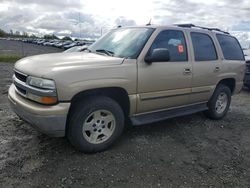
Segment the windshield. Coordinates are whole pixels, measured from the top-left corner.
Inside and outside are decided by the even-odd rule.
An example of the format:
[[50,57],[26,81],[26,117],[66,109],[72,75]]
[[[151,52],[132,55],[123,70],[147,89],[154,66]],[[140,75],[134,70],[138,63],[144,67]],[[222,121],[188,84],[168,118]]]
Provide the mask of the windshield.
[[119,29],[113,30],[109,32],[88,48],[91,52],[93,52],[105,54],[111,56],[120,57],[125,58],[136,59],[147,41],[155,29],[151,28],[121,28]]

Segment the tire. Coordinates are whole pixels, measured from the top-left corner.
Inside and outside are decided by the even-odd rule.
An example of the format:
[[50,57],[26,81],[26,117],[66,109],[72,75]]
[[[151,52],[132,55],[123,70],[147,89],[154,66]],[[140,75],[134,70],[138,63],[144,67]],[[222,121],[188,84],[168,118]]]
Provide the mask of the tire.
[[119,104],[112,99],[108,97],[100,96],[87,98],[83,101],[78,103],[74,108],[71,113],[69,119],[69,123],[67,129],[67,135],[68,139],[73,146],[77,149],[82,152],[89,153],[100,152],[105,150],[111,146],[118,138],[122,134],[124,127],[124,114],[122,109]]
[[[216,88],[214,93],[208,103],[208,109],[209,110],[205,111],[205,114],[208,118],[216,120],[222,119],[227,113],[229,109],[231,101],[231,91],[229,87],[223,84],[219,84]],[[223,102],[224,100],[224,104]]]

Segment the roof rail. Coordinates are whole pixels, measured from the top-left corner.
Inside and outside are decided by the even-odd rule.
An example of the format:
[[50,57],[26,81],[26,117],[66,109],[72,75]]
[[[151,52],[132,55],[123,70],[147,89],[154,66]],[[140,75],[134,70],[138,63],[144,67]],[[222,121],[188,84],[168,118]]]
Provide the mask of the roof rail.
[[176,26],[181,27],[187,27],[188,28],[195,27],[195,25],[193,24],[176,24]]
[[217,31],[227,34],[231,34],[229,32],[223,31],[217,28],[211,28],[205,27],[197,26],[193,24],[176,24],[176,26],[181,27],[192,28],[193,27],[197,28],[204,29],[211,31]]

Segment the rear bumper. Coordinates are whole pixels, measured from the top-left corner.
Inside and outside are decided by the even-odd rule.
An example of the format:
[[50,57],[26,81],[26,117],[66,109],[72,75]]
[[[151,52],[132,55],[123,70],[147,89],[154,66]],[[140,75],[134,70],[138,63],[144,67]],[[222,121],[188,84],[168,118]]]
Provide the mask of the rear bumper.
[[70,103],[60,103],[56,105],[50,106],[41,105],[28,100],[17,94],[15,90],[15,86],[12,84],[9,89],[8,98],[12,109],[20,118],[29,123],[35,128],[41,132],[50,136],[55,137],[61,137],[65,136],[66,123],[68,111],[70,106]]

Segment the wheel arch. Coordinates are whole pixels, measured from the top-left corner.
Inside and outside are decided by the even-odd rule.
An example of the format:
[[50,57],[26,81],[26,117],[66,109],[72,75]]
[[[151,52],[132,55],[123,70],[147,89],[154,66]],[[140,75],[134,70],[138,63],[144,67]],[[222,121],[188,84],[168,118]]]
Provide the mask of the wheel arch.
[[220,80],[217,85],[217,86],[221,84],[228,86],[230,89],[232,94],[233,94],[235,90],[236,82],[235,78],[225,78],[221,80]]
[[128,117],[130,112],[130,102],[129,97],[127,92],[124,88],[118,87],[103,87],[105,88],[100,88],[85,90],[78,93],[73,96],[71,100],[71,103],[67,119],[69,119],[69,116],[72,111],[73,110],[75,105],[79,104],[79,101],[83,101],[85,99],[89,97],[98,96],[104,96],[109,97],[118,103],[121,107],[124,113],[125,117]]

